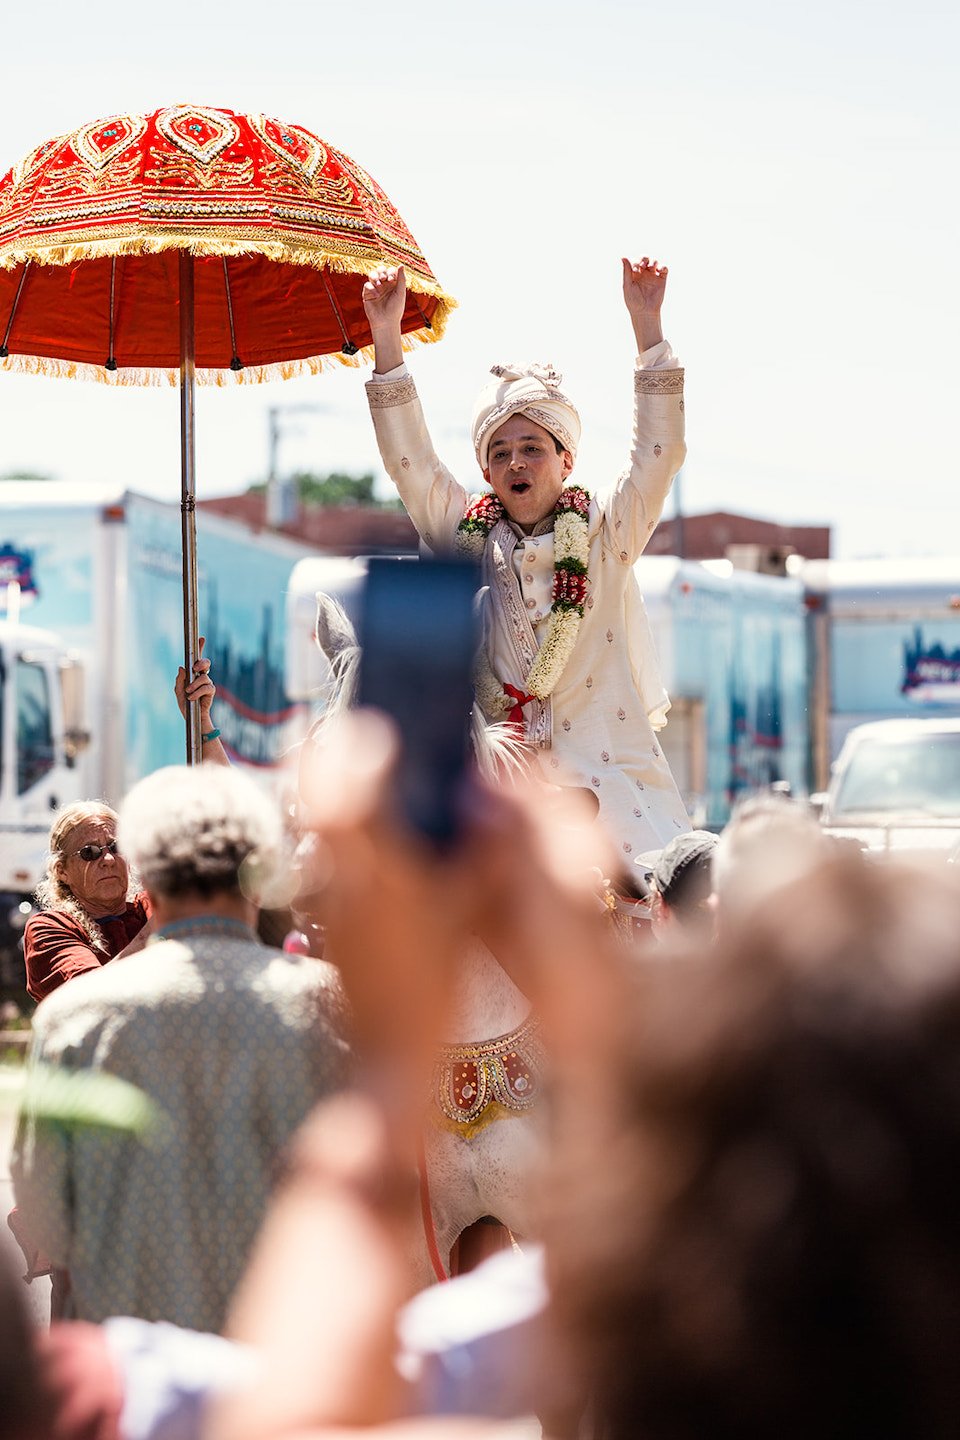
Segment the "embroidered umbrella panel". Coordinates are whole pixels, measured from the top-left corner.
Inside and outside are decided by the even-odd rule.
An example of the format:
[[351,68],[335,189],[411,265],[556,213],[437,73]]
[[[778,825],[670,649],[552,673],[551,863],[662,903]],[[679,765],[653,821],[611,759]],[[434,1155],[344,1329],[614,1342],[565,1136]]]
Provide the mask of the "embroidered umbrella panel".
[[454,301],[441,289],[412,234],[378,183],[353,160],[304,128],[260,115],[183,104],[147,115],[111,116],[45,141],[0,179],[0,366],[73,374],[90,365],[117,384],[176,377],[179,368],[178,255],[185,248],[195,256],[197,369],[199,380],[262,379],[320,368],[326,355],[349,360],[372,341],[360,299],[364,279],[381,263],[405,265],[409,296],[402,329],[410,339],[437,340]]

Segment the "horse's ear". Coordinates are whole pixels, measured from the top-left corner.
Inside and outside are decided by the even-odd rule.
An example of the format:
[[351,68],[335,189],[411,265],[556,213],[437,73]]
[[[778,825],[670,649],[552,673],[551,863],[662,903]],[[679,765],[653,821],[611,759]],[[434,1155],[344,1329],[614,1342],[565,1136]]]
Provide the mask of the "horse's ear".
[[315,632],[317,644],[332,666],[344,651],[356,647],[358,643],[356,632],[346,612],[336,599],[323,592],[318,592],[316,597],[317,601],[317,614]]

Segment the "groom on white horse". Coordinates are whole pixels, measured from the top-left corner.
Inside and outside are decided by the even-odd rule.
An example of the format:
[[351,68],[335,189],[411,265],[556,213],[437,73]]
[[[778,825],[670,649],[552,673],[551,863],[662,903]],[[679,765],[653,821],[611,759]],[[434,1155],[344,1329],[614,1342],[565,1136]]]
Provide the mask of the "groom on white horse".
[[485,639],[476,669],[477,698],[488,719],[513,719],[537,755],[546,779],[591,790],[627,874],[639,853],[660,848],[690,826],[684,806],[656,736],[670,704],[660,680],[648,620],[633,568],[656,526],[672,481],[684,458],[683,373],[662,333],[660,316],[668,268],[646,258],[637,263],[623,260],[623,292],[636,340],[634,437],[630,463],[610,493],[599,499],[571,480],[580,436],[580,416],[560,387],[563,379],[548,365],[497,365],[475,408],[472,429],[476,457],[491,492],[472,498],[436,456],[402,351],[400,325],[405,298],[404,270],[381,268],[364,287],[363,298],[375,345],[375,372],[367,391],[381,456],[424,543],[432,550],[458,549],[479,558],[486,592]]
[[[661,847],[690,824],[656,736],[669,703],[659,680],[649,626],[632,567],[656,525],[672,479],[684,458],[682,374],[659,326],[667,269],[646,259],[623,265],[623,291],[637,343],[635,433],[630,465],[610,495],[599,501],[571,480],[580,436],[580,418],[550,366],[499,366],[477,402],[472,427],[476,455],[490,492],[473,499],[436,457],[403,355],[400,328],[405,296],[404,271],[380,269],[364,287],[364,302],[374,340],[376,371],[367,391],[382,457],[425,544],[434,551],[458,549],[479,558],[485,590],[485,638],[476,673],[477,698],[487,720],[512,720],[524,736],[547,780],[591,790],[628,875],[638,854]],[[447,1038],[435,1066],[433,1108],[420,1167],[425,1234],[434,1275],[446,1274],[453,1245],[480,1218],[494,1216],[513,1233],[528,1234],[528,1178],[542,1138],[535,1114],[541,1060],[536,1020],[525,997],[479,937],[458,959]]]

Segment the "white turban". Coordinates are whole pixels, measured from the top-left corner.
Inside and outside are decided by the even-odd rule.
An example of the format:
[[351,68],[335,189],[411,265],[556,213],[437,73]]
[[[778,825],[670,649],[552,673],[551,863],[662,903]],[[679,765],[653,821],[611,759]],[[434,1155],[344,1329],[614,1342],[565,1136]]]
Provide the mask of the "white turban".
[[514,414],[523,414],[557,438],[575,460],[581,427],[579,416],[571,401],[559,390],[563,377],[549,364],[493,366],[491,372],[495,379],[484,387],[476,403],[472,423],[472,434],[477,458],[482,468],[487,469],[489,443],[495,431]]

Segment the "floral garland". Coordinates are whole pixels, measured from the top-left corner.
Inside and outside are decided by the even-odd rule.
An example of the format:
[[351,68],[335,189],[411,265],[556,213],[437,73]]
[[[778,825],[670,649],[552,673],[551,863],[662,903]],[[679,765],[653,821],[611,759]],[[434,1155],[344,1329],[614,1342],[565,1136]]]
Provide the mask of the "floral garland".
[[[554,508],[554,567],[551,614],[547,632],[525,679],[523,693],[497,680],[483,646],[479,652],[475,677],[477,696],[484,711],[491,719],[509,710],[511,721],[522,722],[523,706],[534,699],[546,700],[558,684],[575,647],[584,610],[588,583],[589,534],[588,523],[590,495],[582,486],[564,487]],[[504,505],[495,495],[487,493],[473,499],[457,529],[458,552],[477,560],[481,559],[490,532],[506,513]]]

